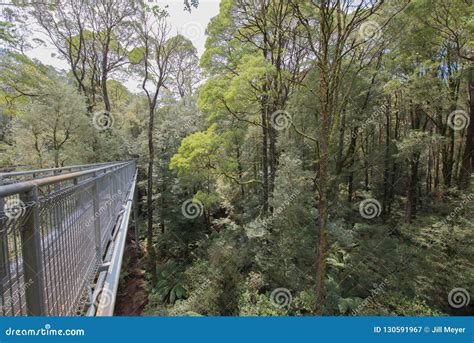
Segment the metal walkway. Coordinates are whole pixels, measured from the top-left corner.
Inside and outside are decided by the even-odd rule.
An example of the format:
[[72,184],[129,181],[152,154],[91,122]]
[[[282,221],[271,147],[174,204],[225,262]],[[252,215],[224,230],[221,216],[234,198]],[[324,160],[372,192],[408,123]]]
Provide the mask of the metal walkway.
[[42,315],[60,316],[83,315],[112,315],[114,306],[128,225],[134,199],[137,172],[136,161],[121,162],[7,173],[0,174],[0,315],[7,316]]

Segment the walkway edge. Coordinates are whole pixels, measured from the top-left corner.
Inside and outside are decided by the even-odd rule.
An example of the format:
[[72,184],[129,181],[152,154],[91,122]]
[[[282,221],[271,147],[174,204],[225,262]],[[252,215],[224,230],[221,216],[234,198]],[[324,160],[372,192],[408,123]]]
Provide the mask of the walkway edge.
[[107,273],[103,288],[101,292],[101,296],[105,296],[105,301],[99,301],[96,316],[113,316],[121,268],[129,222],[137,179],[137,172],[136,172],[129,192],[126,199],[125,208],[122,218],[121,224],[119,229],[114,247],[114,251],[110,263],[110,267]]

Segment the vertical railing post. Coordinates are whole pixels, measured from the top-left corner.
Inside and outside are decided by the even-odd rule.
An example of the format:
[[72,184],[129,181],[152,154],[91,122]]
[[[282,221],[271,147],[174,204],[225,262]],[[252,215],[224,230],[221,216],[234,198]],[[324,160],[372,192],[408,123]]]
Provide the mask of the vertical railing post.
[[25,211],[25,216],[24,227],[21,231],[22,254],[23,260],[23,281],[25,285],[28,284],[25,288],[26,305],[27,315],[32,316],[40,316],[45,315],[45,310],[43,276],[43,268],[41,248],[40,215],[38,197],[38,189],[35,187],[28,192],[21,195],[21,199],[26,206],[30,205],[31,209]]
[[138,250],[140,246],[139,243],[139,225],[138,206],[138,198],[137,187],[135,187],[134,195],[133,200],[133,204],[134,222],[136,246]]
[[[5,229],[0,229],[0,291],[2,291],[3,287],[1,287],[3,278],[7,275],[8,259],[8,253],[7,228],[5,225]],[[4,212],[5,206],[5,201],[3,197],[0,197],[0,213]],[[4,177],[0,176],[0,187],[4,184],[3,178]]]
[[102,257],[101,229],[100,220],[100,201],[99,180],[100,178],[97,172],[94,175],[95,179],[93,183],[92,198],[93,196],[93,211],[95,239],[96,247],[96,252],[98,261],[101,261]]
[[[56,192],[60,190],[60,183],[58,182],[57,181],[54,185],[54,191],[56,191]],[[54,170],[53,173],[54,176],[56,176],[60,174],[61,173],[57,170]]]

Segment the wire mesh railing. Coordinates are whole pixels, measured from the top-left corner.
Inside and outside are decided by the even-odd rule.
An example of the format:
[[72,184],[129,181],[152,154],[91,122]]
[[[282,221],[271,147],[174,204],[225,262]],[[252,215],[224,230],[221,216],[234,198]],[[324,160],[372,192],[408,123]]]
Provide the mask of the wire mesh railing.
[[0,186],[0,315],[8,316],[29,315],[76,315],[85,302],[89,287],[93,281],[103,258],[104,251],[112,238],[112,233],[136,172],[135,160],[98,166],[81,171],[46,177]]
[[83,165],[66,166],[62,167],[42,169],[21,171],[5,172],[0,171],[0,186],[8,184],[16,183],[24,181],[46,177],[59,175],[73,172],[86,170],[108,165],[115,163],[117,162],[109,163],[102,163]]

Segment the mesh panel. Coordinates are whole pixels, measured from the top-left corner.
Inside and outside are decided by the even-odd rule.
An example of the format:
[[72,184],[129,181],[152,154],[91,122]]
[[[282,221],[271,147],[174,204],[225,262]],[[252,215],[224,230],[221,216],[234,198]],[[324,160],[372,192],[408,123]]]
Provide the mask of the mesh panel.
[[135,163],[131,163],[124,165],[116,166],[97,175],[91,174],[37,188],[37,202],[24,202],[25,196],[16,195],[0,198],[0,223],[0,287],[0,314],[6,316],[17,316],[26,315],[28,303],[26,297],[28,287],[34,287],[32,280],[25,280],[24,274],[25,262],[23,256],[26,236],[22,235],[28,218],[34,217],[28,223],[34,223],[38,237],[38,259],[40,263],[40,270],[34,269],[34,275],[39,277],[43,299],[43,305],[46,315],[62,316],[75,315],[84,304],[84,295],[94,280],[104,252],[111,239],[113,230],[135,173]]

